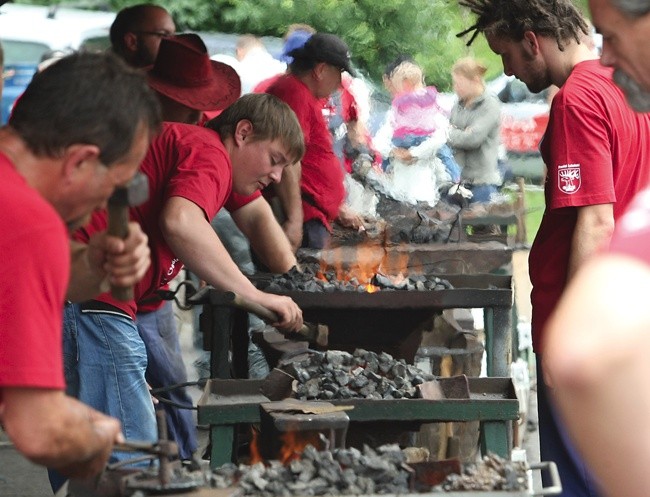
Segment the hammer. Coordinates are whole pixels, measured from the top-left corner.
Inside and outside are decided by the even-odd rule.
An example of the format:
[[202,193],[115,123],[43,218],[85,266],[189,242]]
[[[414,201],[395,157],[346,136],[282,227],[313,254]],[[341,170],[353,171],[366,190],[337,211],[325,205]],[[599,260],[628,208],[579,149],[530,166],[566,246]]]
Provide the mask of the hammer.
[[[149,189],[147,176],[141,173],[137,173],[127,185],[116,188],[108,201],[108,226],[107,231],[108,235],[115,236],[124,239],[128,237],[129,208],[143,204],[149,198]],[[133,299],[133,287],[123,287],[111,286],[111,293],[114,298],[120,301],[128,301]]]
[[[261,305],[251,301],[231,291],[227,291],[222,293],[219,298],[211,297],[213,303],[235,307],[256,315],[263,320],[269,323],[278,322],[278,316],[271,310]],[[284,335],[289,339],[305,339],[322,347],[328,346],[328,339],[329,329],[326,325],[320,324],[304,323],[300,330],[295,334],[288,333]]]

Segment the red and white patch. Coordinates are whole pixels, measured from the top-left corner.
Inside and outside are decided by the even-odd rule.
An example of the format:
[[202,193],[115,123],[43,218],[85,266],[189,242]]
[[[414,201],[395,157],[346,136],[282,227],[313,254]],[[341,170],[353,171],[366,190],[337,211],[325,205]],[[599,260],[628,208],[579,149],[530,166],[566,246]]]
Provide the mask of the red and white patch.
[[558,187],[560,191],[566,194],[573,194],[577,192],[581,185],[581,179],[580,164],[569,164],[558,166]]

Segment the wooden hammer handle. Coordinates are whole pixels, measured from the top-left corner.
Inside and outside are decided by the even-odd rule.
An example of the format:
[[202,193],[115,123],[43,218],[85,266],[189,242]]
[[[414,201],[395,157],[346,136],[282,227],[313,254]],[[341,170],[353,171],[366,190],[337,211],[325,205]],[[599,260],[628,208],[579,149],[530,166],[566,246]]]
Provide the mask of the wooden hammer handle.
[[[107,234],[113,236],[123,239],[127,238],[129,231],[128,227],[129,219],[129,206],[115,205],[108,204],[108,221]],[[134,296],[132,287],[124,287],[111,285],[111,295],[117,300],[125,302],[133,300]]]
[[[277,322],[279,318],[276,313],[265,307],[249,300],[233,292],[225,292],[225,296],[226,302],[235,307],[256,315],[263,320],[269,323]],[[326,326],[322,325],[312,325],[304,323],[297,333],[305,339],[323,346],[327,345],[328,330]]]

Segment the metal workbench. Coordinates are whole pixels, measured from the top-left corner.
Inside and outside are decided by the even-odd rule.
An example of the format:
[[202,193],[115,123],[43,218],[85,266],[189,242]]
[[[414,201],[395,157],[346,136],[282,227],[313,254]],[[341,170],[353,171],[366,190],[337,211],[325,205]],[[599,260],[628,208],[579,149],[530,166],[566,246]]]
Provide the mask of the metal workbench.
[[[448,422],[481,421],[480,442],[483,453],[490,451],[505,457],[509,456],[511,445],[510,423],[518,418],[519,406],[510,378],[469,378],[470,398],[433,400],[417,399],[370,400],[366,399],[352,399],[329,401],[334,404],[354,406],[352,410],[346,411],[351,423],[380,421],[395,422]],[[209,380],[198,404],[198,423],[211,426],[211,467],[216,467],[232,461],[236,426],[241,423],[260,423],[260,404],[271,402],[260,391],[263,380]]]

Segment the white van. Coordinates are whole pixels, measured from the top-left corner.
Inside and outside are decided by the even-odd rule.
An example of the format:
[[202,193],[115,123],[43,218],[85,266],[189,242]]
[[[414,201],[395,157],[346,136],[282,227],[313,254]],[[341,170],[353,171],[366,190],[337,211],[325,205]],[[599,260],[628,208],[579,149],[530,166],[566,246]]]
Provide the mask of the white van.
[[14,101],[24,90],[45,55],[54,51],[66,52],[79,49],[102,50],[110,46],[109,29],[115,17],[115,13],[91,11],[76,9],[28,5],[5,4],[0,7],[0,41],[4,50],[5,59],[4,88],[2,100],[2,123],[6,122]]

